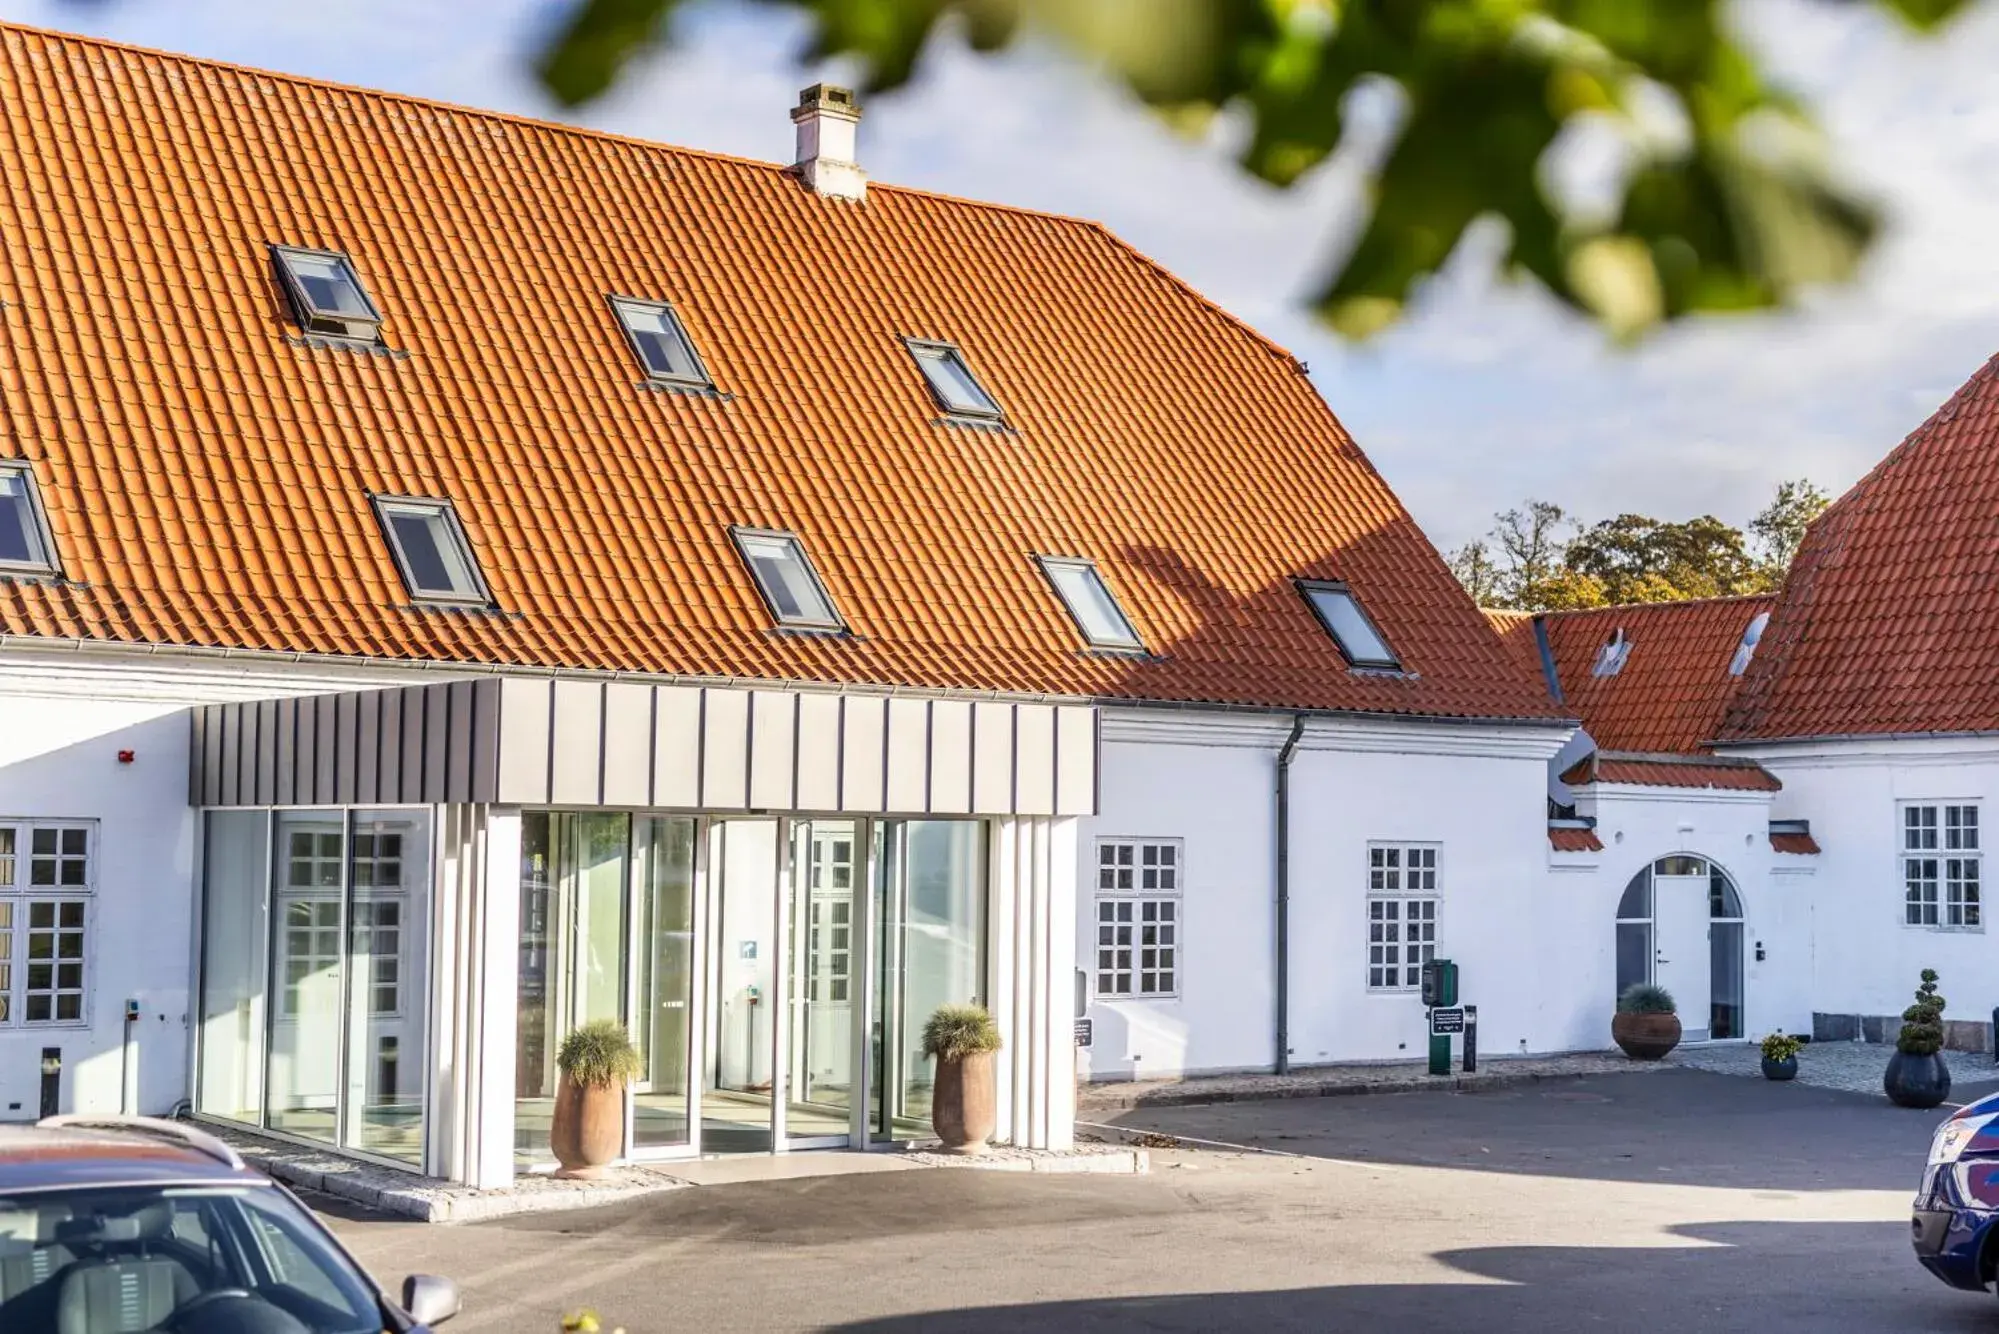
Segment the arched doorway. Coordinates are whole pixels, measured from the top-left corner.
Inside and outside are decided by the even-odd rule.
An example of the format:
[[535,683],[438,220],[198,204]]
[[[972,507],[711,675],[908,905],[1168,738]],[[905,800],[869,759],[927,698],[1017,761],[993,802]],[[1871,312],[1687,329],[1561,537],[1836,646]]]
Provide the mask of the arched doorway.
[[1687,1042],[1744,1038],[1743,914],[1740,896],[1726,872],[1717,864],[1701,856],[1675,855],[1659,859],[1632,877],[1619,903],[1616,924],[1617,992],[1635,983],[1651,982],[1667,988],[1675,998]]

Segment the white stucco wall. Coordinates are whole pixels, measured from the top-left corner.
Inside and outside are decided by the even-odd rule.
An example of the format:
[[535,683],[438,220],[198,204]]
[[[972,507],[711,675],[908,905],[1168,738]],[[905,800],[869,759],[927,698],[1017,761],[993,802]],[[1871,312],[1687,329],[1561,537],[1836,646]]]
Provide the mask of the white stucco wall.
[[[27,1024],[19,1010],[0,1030],[0,1119],[32,1119],[39,1112],[41,1050],[62,1049],[62,1111],[118,1112],[125,1078],[125,1001],[138,1000],[141,1014],[133,1026],[139,1111],[162,1113],[183,1095],[187,1040],[193,825],[186,799],[188,729],[184,715],[172,707],[136,702],[84,701],[8,693],[0,696],[0,819],[94,820],[94,891],[86,915],[86,1018],[80,1023]],[[26,969],[26,904],[15,904],[14,968]],[[130,765],[118,761],[121,749],[135,753]],[[25,980],[16,972],[16,996]]]
[[[1414,993],[1370,993],[1366,985],[1368,848],[1372,841],[1436,843],[1441,855],[1440,952],[1460,963],[1464,1001],[1479,1006],[1483,1050],[1553,1050],[1564,1031],[1546,1019],[1532,921],[1546,889],[1546,765],[1567,734],[1557,729],[1321,720],[1309,725],[1292,767],[1291,922],[1291,1060],[1296,1064],[1413,1057],[1426,1051],[1423,1007]],[[1289,728],[1289,717],[1128,709],[1105,712],[1100,816],[1080,822],[1078,918],[1079,963],[1089,966],[1096,943],[1096,851],[1099,838],[1182,839],[1184,843],[1179,996],[1164,1000],[1092,998],[1093,1044],[1079,1060],[1086,1077],[1105,1079],[1268,1068],[1274,1063],[1275,763]]]
[[[1551,994],[1550,1018],[1561,1046],[1581,1049],[1606,1047],[1616,991],[1615,921],[1619,901],[1633,877],[1661,856],[1695,854],[1723,867],[1738,890],[1744,913],[1744,1029],[1753,1038],[1775,1031],[1810,1033],[1813,944],[1813,888],[1821,878],[1815,859],[1774,854],[1768,836],[1772,793],[1604,786],[1578,789],[1578,815],[1594,816],[1603,851],[1589,857],[1593,870],[1556,870],[1541,920],[1550,948],[1558,949],[1577,985],[1559,1005]],[[1687,1028],[1704,1028],[1706,1020],[1682,1015]],[[1554,862],[1576,864],[1585,859],[1556,857]],[[1759,943],[1766,957],[1755,958]]]
[[1999,833],[1988,826],[1999,819],[1999,738],[1938,739],[1829,741],[1803,745],[1744,748],[1784,781],[1772,815],[1808,819],[1822,853],[1814,889],[1816,956],[1810,987],[1810,1009],[1829,1014],[1896,1015],[1909,1003],[1923,967],[1937,968],[1952,1020],[1986,1021],[1999,1001],[1999,980],[1988,922],[1984,930],[1945,930],[1905,925],[1899,802],[1978,803],[1986,850],[1986,913],[1993,912],[1991,877],[1999,872],[1993,849]]

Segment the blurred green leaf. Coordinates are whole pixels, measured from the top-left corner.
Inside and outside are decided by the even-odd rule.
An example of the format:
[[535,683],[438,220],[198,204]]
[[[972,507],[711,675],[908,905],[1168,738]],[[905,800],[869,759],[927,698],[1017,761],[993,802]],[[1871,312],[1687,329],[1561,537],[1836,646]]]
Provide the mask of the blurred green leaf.
[[[1000,50],[1031,27],[1074,49],[1183,130],[1199,131],[1223,108],[1243,113],[1251,129],[1240,162],[1255,177],[1286,187],[1353,143],[1353,100],[1372,85],[1393,85],[1402,119],[1369,165],[1368,209],[1350,249],[1318,297],[1320,314],[1348,336],[1365,337],[1397,319],[1422,281],[1445,264],[1474,221],[1495,216],[1507,225],[1504,262],[1624,340],[1686,313],[1782,306],[1806,286],[1849,279],[1878,231],[1876,207],[1843,184],[1823,157],[1807,114],[1724,29],[1720,0],[764,0],[804,12],[814,24],[809,59],[853,58],[869,92],[906,83],[938,26],[952,23],[976,51]],[[580,0],[539,61],[543,84],[569,106],[608,90],[634,55],[666,39],[679,0]],[[1566,217],[1542,186],[1551,152],[1579,116],[1613,127],[1630,153],[1621,204],[1608,218]],[[1918,29],[1934,29],[1963,7],[1963,0],[1822,0],[1879,5]]]

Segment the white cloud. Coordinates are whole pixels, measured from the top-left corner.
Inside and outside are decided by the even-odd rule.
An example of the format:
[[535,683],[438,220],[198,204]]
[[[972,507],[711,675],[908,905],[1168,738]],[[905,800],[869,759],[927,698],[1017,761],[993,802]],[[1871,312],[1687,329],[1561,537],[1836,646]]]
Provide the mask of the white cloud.
[[[1894,226],[1855,287],[1819,295],[1793,315],[1691,323],[1626,354],[1534,289],[1495,282],[1473,261],[1428,285],[1412,319],[1369,347],[1349,348],[1312,323],[1299,304],[1350,224],[1355,175],[1336,165],[1286,193],[1248,181],[1228,163],[1223,134],[1190,145],[1086,71],[1039,47],[980,58],[947,41],[927,55],[911,88],[872,100],[863,132],[863,158],[875,178],[1096,218],[1310,361],[1318,384],[1426,529],[1445,546],[1479,533],[1493,510],[1535,494],[1592,517],[1633,509],[1674,517],[1705,511],[1743,522],[1782,478],[1807,474],[1832,489],[1847,486],[1999,347],[1999,191],[1999,81],[1988,76],[1999,47],[1999,2],[1967,14],[1940,40],[1911,38],[1872,6],[1815,0],[1749,0],[1733,12],[1743,31],[1820,113],[1837,160],[1894,206]],[[258,0],[0,0],[8,17],[355,83],[534,114],[555,114],[524,69],[528,36],[554,12],[543,0],[326,0],[307,6]],[[779,8],[712,2],[687,13],[678,50],[646,61],[614,95],[582,115],[588,123],[695,147],[775,160],[790,153],[789,105],[815,73],[795,66],[806,29]]]

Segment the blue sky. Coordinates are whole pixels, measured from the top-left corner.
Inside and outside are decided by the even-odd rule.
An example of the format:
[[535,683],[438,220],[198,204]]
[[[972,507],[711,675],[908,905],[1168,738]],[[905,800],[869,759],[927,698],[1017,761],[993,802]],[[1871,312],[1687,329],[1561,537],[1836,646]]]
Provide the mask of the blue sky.
[[[1869,6],[1813,0],[1742,0],[1731,13],[1776,70],[1818,110],[1837,162],[1890,208],[1891,231],[1853,287],[1816,294],[1796,313],[1684,325],[1626,353],[1531,289],[1498,281],[1474,252],[1426,289],[1408,322],[1359,349],[1315,326],[1300,303],[1351,225],[1358,180],[1337,165],[1282,193],[1246,179],[1229,164],[1226,124],[1206,142],[1184,141],[1088,72],[1038,45],[988,59],[946,38],[927,53],[914,85],[867,106],[860,155],[872,178],[1096,218],[1307,359],[1320,389],[1435,541],[1446,548],[1483,532],[1493,511],[1534,495],[1591,519],[1630,509],[1673,519],[1707,511],[1743,523],[1784,477],[1808,476],[1835,493],[1851,483],[1999,348],[1999,87],[1999,0],[1986,0],[1939,39],[1911,38]],[[6,18],[352,83],[535,115],[558,115],[524,70],[536,36],[564,6],[541,0],[0,0]],[[788,159],[795,91],[821,73],[796,65],[805,30],[781,9],[706,0],[678,25],[677,43],[576,119],[648,138],[765,159]]]

